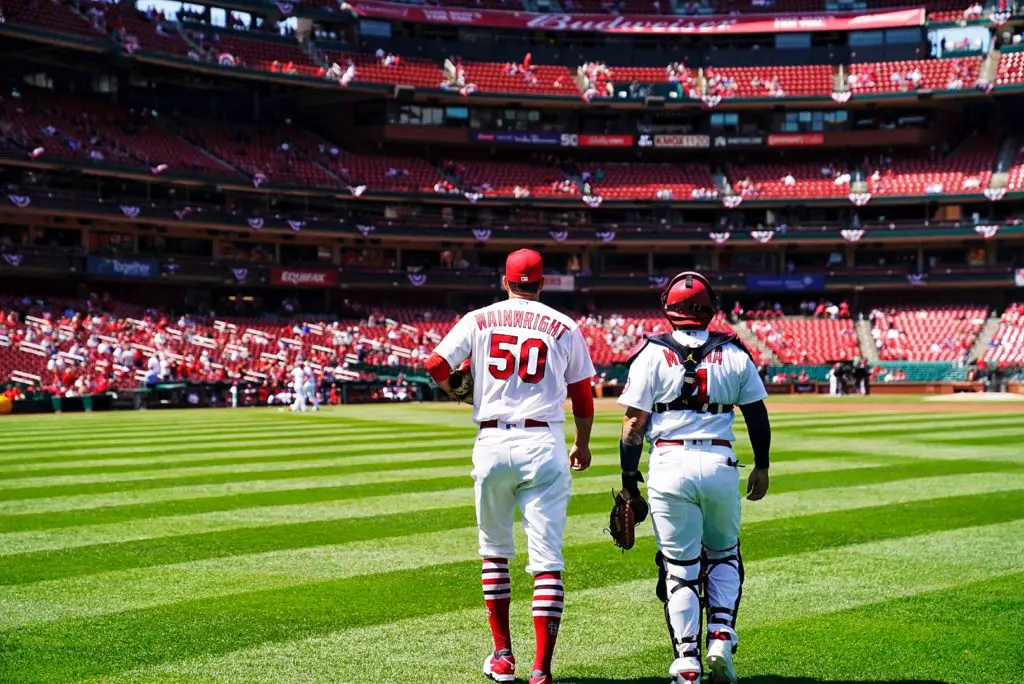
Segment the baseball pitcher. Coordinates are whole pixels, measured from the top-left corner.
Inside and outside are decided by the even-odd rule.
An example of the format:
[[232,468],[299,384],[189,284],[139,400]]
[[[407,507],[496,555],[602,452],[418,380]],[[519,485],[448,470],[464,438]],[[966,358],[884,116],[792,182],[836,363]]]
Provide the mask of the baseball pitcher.
[[630,360],[628,379],[618,403],[626,407],[620,446],[623,488],[612,514],[612,533],[619,545],[631,546],[633,520],[642,521],[648,510],[637,485],[643,480],[639,468],[645,434],[651,445],[647,488],[657,547],[658,595],[663,602],[675,657],[668,671],[674,684],[699,681],[702,675],[701,646],[702,618],[706,617],[707,664],[713,684],[738,681],[732,658],[737,646],[736,619],[742,591],[743,569],[739,543],[740,507],[738,463],[732,448],[733,407],[738,405],[747,425],[756,464],[747,482],[747,498],[756,502],[767,492],[771,432],[764,400],[767,394],[750,356],[733,335],[706,331],[719,304],[709,281],[697,272],[683,272],[673,278],[662,295],[662,307],[674,331],[649,338]]
[[[426,364],[431,377],[452,396],[472,401],[479,430],[472,455],[484,601],[495,648],[483,663],[483,674],[498,682],[515,682],[515,668],[509,626],[510,585],[509,560],[514,557],[513,522],[516,507],[520,510],[527,539],[528,563],[526,569],[534,578],[532,610],[537,651],[528,684],[551,684],[551,662],[563,609],[562,542],[571,485],[570,470],[583,471],[591,462],[589,444],[594,412],[591,384],[595,371],[582,333],[572,319],[538,301],[543,284],[542,256],[531,250],[519,250],[508,255],[503,283],[509,299],[466,314],[436,348]],[[568,456],[565,448],[563,404],[568,393],[571,400],[577,435]],[[462,370],[468,364],[471,374]]]

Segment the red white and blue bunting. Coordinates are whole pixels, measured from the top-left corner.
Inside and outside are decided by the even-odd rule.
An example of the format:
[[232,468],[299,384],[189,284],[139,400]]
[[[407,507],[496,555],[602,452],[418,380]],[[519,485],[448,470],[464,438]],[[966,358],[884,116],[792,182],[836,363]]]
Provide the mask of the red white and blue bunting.
[[999,225],[976,225],[974,228],[977,233],[982,236],[982,238],[987,240],[993,238],[998,234],[1000,227]]

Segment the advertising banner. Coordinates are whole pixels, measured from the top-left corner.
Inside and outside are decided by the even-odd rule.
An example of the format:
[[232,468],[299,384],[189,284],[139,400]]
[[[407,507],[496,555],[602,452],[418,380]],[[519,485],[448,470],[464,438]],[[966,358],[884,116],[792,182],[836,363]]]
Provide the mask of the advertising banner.
[[159,273],[157,261],[136,259],[112,259],[90,256],[87,261],[87,272],[92,275],[140,278],[149,278],[156,277]]
[[291,269],[273,268],[270,275],[270,283],[274,285],[285,285],[303,287],[311,287],[332,286],[337,284],[337,272],[333,270]]
[[644,134],[637,137],[637,146],[648,148],[708,149],[711,144],[710,136],[702,134]]
[[631,135],[578,135],[579,147],[633,147],[635,138]]
[[1016,269],[1015,274],[1015,285],[1018,287],[1024,287],[1024,269]]
[[381,2],[364,2],[356,0],[354,10],[357,15],[371,18],[410,22],[541,31],[660,35],[695,35],[807,32],[832,32],[920,26],[926,21],[924,8],[871,12],[777,15],[750,14],[738,16],[684,17],[680,16],[538,13],[462,8],[449,8]]
[[529,133],[494,131],[470,131],[470,141],[475,143],[507,145],[542,146],[576,146],[575,140],[576,136],[565,135],[554,133]]
[[759,147],[763,146],[765,141],[764,136],[759,135],[726,136],[722,135],[712,137],[712,147],[717,148],[750,147]]
[[773,291],[802,291],[823,290],[825,286],[825,280],[823,275],[802,275],[798,276],[746,276],[746,288],[750,290]]
[[574,290],[574,276],[568,275],[546,275],[545,280],[544,289],[548,291],[559,292],[570,292]]
[[768,136],[767,141],[768,146],[775,147],[797,147],[820,146],[825,143],[825,135],[822,133],[801,133],[799,134],[773,134]]

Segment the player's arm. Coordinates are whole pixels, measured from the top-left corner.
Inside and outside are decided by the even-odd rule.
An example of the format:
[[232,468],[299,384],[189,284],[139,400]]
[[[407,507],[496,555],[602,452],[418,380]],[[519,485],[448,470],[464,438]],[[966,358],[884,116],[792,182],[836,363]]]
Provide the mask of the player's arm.
[[468,316],[462,318],[449,332],[439,344],[428,358],[425,364],[428,373],[435,383],[452,398],[456,398],[450,381],[453,370],[469,357],[472,349],[472,323]]
[[582,471],[590,466],[591,460],[590,442],[594,416],[594,406],[592,380],[596,373],[586,342],[578,327],[571,331],[569,357],[565,376],[568,396],[571,402],[576,430],[575,440],[569,452],[570,464],[573,470]]
[[767,492],[769,485],[768,471],[770,464],[771,428],[767,408],[764,402],[767,393],[752,362],[748,357],[740,394],[739,407],[745,421],[754,456],[755,466],[748,477],[747,498],[753,502],[762,499]]
[[622,483],[623,489],[629,492],[631,496],[639,496],[639,482],[644,481],[639,467],[643,451],[644,439],[651,413],[632,406],[627,406],[623,422],[619,448]]
[[569,455],[571,468],[576,471],[583,471],[590,466],[592,458],[590,448],[590,442],[595,413],[591,377],[568,385],[568,395],[570,399],[576,431],[574,442],[570,450]]
[[651,365],[651,356],[649,348],[645,348],[631,361],[627,381],[617,402],[625,408],[619,447],[623,489],[636,499],[640,496],[638,483],[644,481],[640,472],[640,465],[646,433],[653,409],[654,399],[652,384],[653,371]]

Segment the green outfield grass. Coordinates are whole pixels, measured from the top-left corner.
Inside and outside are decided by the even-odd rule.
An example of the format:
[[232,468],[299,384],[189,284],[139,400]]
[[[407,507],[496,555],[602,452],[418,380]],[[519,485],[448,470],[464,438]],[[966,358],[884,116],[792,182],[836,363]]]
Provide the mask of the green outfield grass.
[[[468,460],[473,437],[468,411],[445,406],[355,406],[296,416],[271,410],[143,412],[0,418],[0,682],[65,682],[475,683],[490,642],[482,607]],[[1024,683],[1024,409],[1001,405],[969,414],[950,404],[931,412],[890,410],[848,399],[826,414],[799,399],[777,402],[771,491],[763,502],[744,504],[744,551],[747,579],[739,617],[741,641],[737,664],[744,683],[879,682]],[[603,532],[617,477],[618,411],[601,410],[595,430],[595,467],[576,476],[567,532],[566,612],[555,662],[557,682],[586,684],[666,682],[670,650],[654,585],[653,545],[648,525],[634,550],[620,555]],[[532,656],[531,587],[522,556],[513,563],[513,636],[519,658],[527,667]],[[749,463],[749,446],[740,428],[738,454]]]

